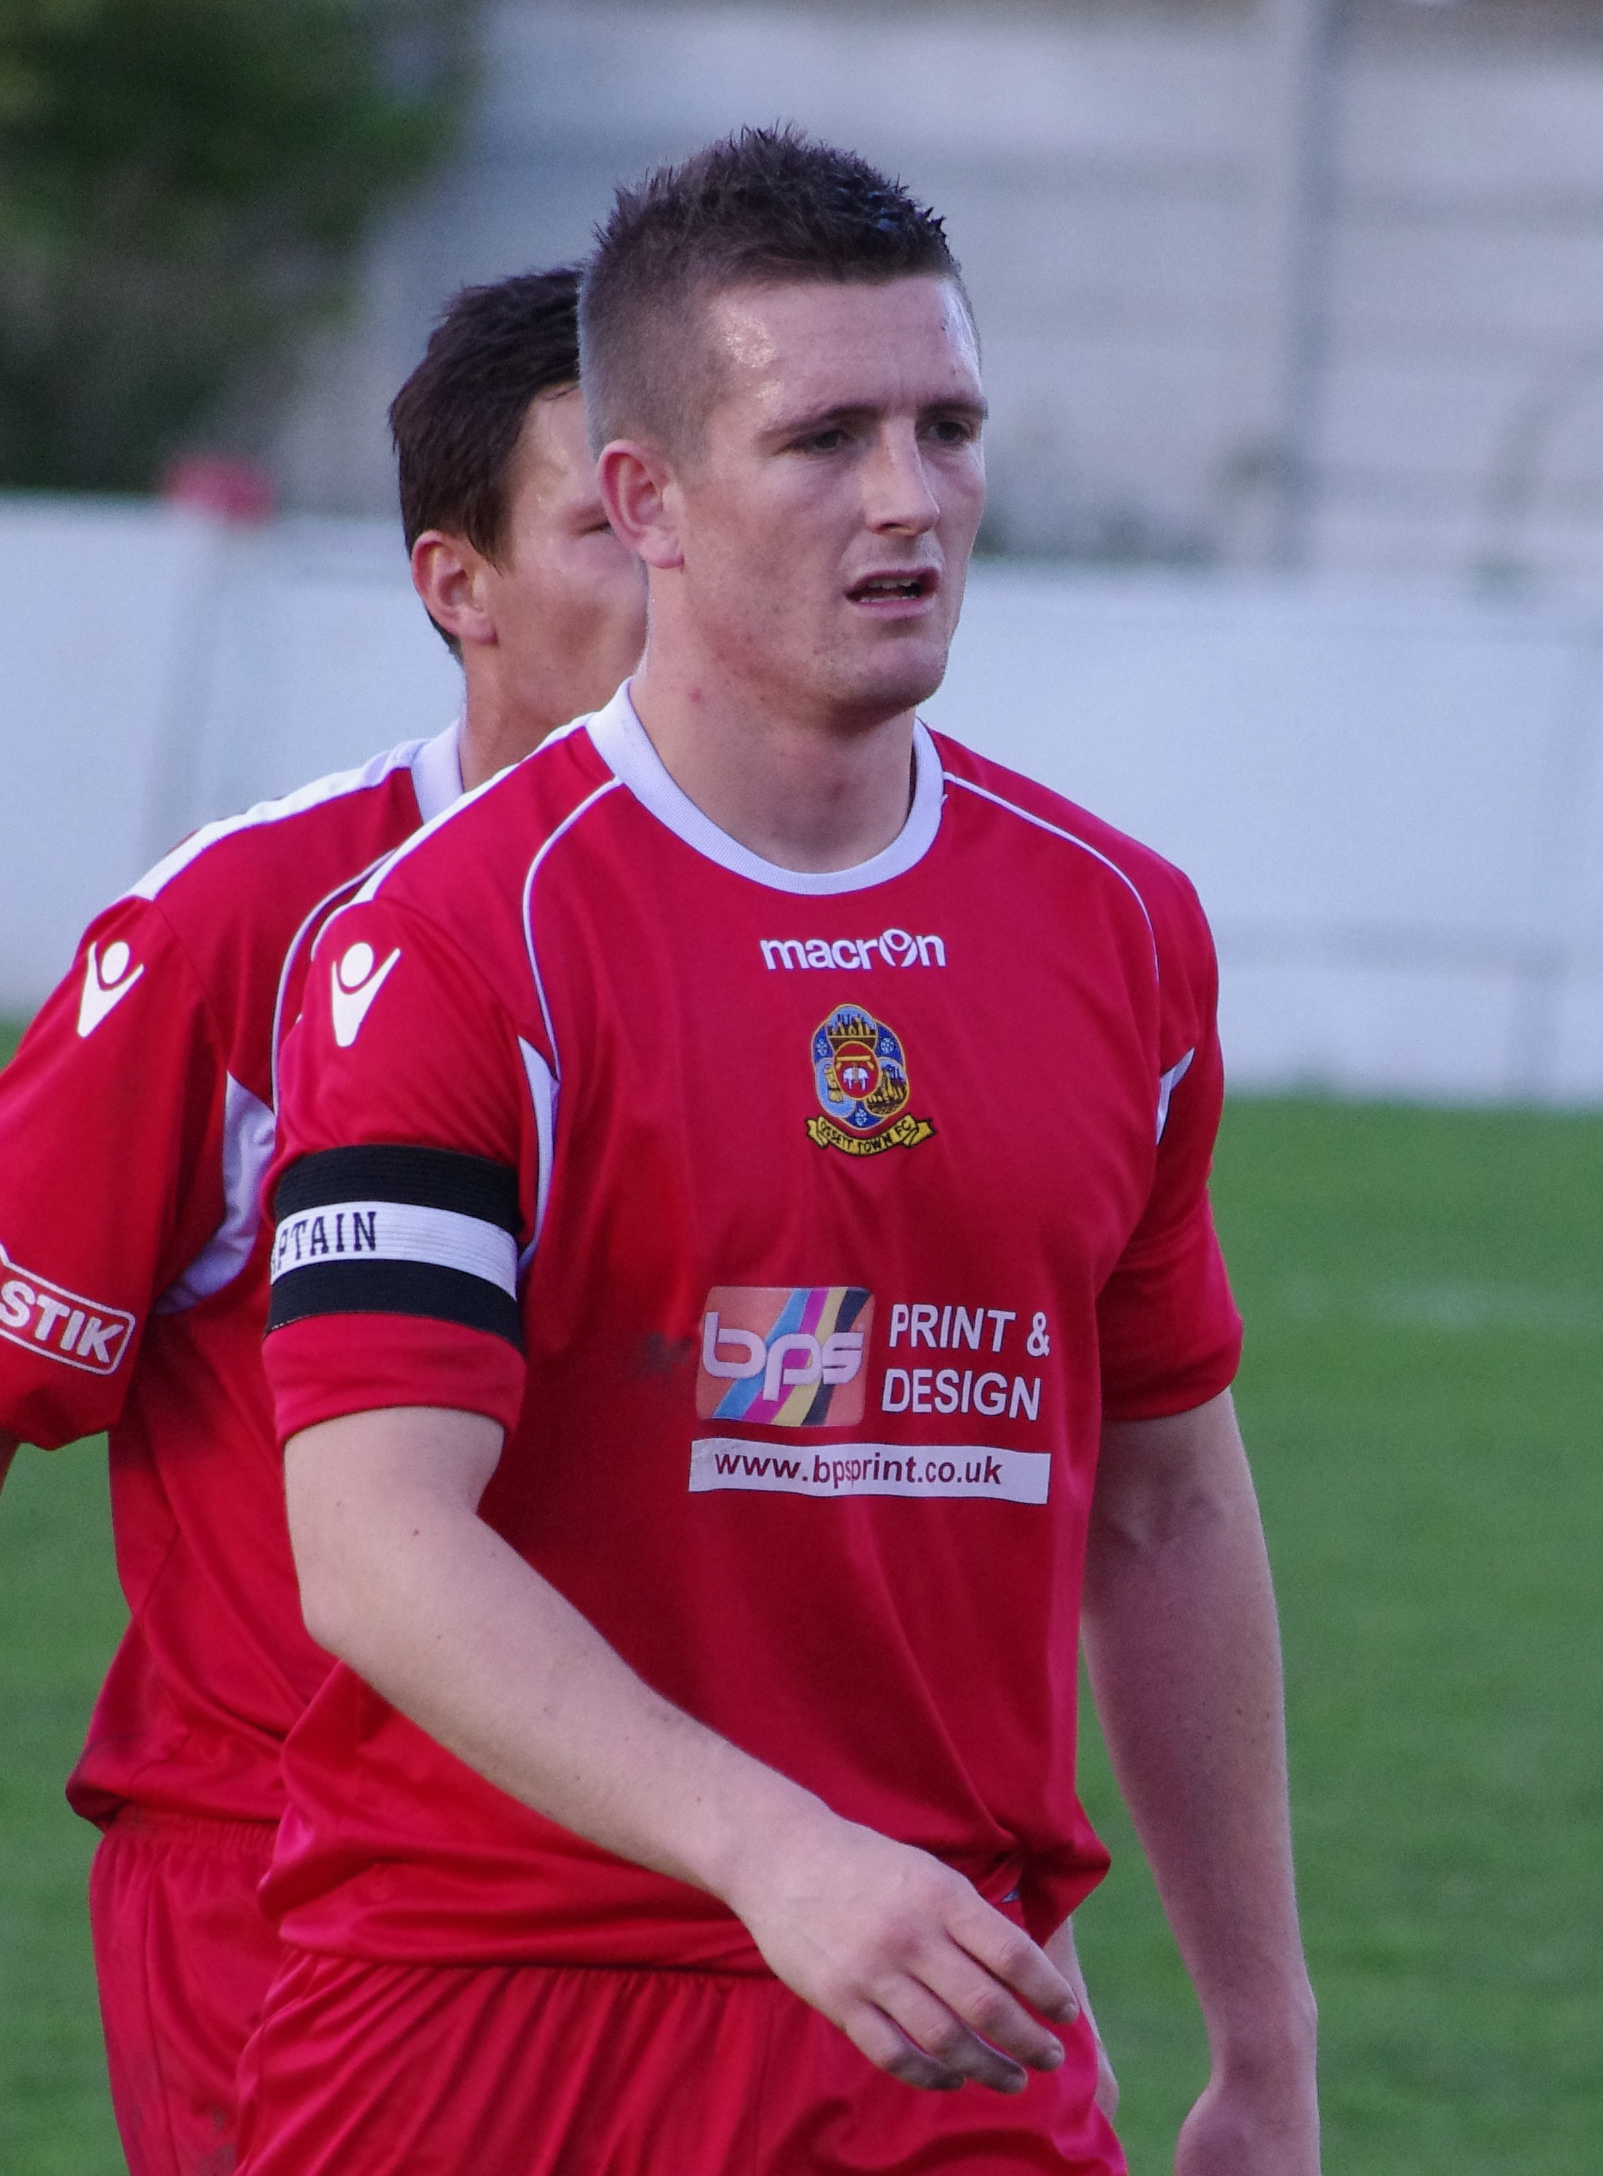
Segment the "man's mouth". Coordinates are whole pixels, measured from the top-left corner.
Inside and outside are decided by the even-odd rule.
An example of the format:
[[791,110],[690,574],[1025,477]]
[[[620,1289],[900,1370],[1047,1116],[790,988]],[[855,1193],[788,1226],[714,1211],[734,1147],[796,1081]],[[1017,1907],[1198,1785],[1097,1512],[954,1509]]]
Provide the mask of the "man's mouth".
[[933,568],[899,573],[892,572],[872,575],[853,585],[846,593],[850,601],[868,603],[917,601],[934,593],[938,578]]

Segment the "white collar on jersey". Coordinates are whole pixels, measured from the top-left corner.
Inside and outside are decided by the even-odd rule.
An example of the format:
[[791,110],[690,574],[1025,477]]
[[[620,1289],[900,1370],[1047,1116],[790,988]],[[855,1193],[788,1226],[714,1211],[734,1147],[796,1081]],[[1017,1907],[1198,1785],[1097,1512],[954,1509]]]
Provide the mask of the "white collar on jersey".
[[875,857],[851,867],[829,872],[792,871],[762,858],[712,823],[672,779],[634,710],[627,681],[607,706],[584,721],[594,745],[613,772],[651,813],[696,851],[735,874],[774,889],[796,894],[827,895],[861,891],[901,875],[921,860],[934,841],[940,822],[944,786],[940,760],[927,729],[917,721],[914,730],[915,785],[909,817],[897,837]]
[[460,716],[450,727],[423,745],[412,759],[410,768],[422,820],[427,823],[453,805],[463,794],[459,744],[463,721]]

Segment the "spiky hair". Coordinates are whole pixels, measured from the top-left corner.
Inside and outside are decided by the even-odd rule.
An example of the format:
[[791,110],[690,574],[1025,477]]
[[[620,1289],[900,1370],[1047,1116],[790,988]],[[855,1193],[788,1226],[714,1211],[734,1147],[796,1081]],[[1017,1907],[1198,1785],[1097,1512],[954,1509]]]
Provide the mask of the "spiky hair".
[[917,276],[948,279],[961,290],[961,274],[939,217],[894,180],[854,154],[815,142],[790,127],[743,130],[619,192],[583,281],[580,308],[581,353],[593,444],[638,433],[681,444],[704,415],[711,396],[694,322],[708,296],[742,286],[782,282],[882,283]]

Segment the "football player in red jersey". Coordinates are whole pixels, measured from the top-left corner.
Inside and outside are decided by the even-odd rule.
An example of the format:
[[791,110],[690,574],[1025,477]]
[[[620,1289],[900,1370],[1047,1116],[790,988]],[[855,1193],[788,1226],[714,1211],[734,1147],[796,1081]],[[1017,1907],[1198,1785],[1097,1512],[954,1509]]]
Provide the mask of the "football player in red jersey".
[[1317,2176],[1314,2023],[1292,1887],[1275,1617],[1259,1518],[1228,1395],[1240,1337],[1205,1195],[1221,1093],[1212,945],[1180,873],[1084,811],[926,730],[915,709],[940,681],[983,500],[982,393],[971,313],[938,220],[860,159],[761,131],[716,147],[622,195],[585,281],[585,378],[608,511],[649,571],[649,645],[634,682],[392,859],[323,932],[286,1060],[268,1348],[303,1602],[314,1634],[341,1657],[285,1748],[289,1809],[267,1888],[286,1952],[249,2054],[243,2176],[376,2176],[393,2171],[824,2176],[946,2168],[1114,2173],[1124,2161],[1097,2106],[1093,2037],[1051,1955],[1057,1928],[1107,1864],[1074,1795],[1075,1650],[1082,1620],[1108,1739],[1207,2019],[1214,2069],[1176,2149],[1180,2176]]
[[317,919],[420,824],[614,688],[644,640],[644,584],[599,504],[577,383],[576,272],[565,268],[463,292],[449,308],[392,410],[406,536],[419,596],[463,663],[467,698],[458,726],[196,835],[95,922],[70,975],[42,1010],[0,1086],[0,1473],[21,1439],[51,1447],[109,1426],[118,1565],[132,1614],[68,1792],[77,1810],[106,1830],[91,1872],[91,1913],[115,2111],[133,2176],[200,2176],[233,2167],[236,2065],[276,1957],[276,1939],[255,1898],[282,1805],[279,1746],[329,1664],[301,1623],[283,1518],[280,1464],[259,1353],[268,1289],[258,1190],[272,1144],[276,1023],[290,1018]]

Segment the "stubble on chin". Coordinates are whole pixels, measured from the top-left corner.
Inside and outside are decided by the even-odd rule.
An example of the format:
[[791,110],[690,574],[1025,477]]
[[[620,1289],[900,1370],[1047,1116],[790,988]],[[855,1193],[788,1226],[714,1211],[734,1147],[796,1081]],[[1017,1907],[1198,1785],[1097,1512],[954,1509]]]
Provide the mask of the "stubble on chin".
[[851,716],[869,724],[904,714],[928,700],[937,691],[945,675],[947,647],[922,641],[905,654],[885,653],[854,659],[836,652],[821,659],[819,694],[824,704],[841,716]]

